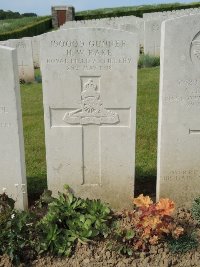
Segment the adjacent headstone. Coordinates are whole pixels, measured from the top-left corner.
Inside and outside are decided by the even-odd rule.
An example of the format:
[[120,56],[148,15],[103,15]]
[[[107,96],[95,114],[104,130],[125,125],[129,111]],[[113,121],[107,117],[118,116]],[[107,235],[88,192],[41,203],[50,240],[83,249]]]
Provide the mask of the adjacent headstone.
[[83,27],[102,27],[116,29],[121,29],[135,33],[137,33],[139,38],[139,42],[142,47],[144,46],[144,20],[141,18],[134,16],[126,16],[122,17],[114,17],[98,19],[87,20],[73,21],[69,21],[60,27],[60,29],[78,28]]
[[160,56],[160,51],[161,33],[161,28],[162,20],[160,20],[156,19],[158,20],[153,20],[145,21],[144,24],[144,53],[147,54],[154,56]]
[[33,60],[34,68],[39,68],[40,66],[40,43],[41,35],[37,36],[32,37],[32,46]]
[[27,196],[25,166],[24,151],[23,134],[22,119],[20,99],[20,92],[17,65],[17,57],[16,50],[6,47],[0,46],[0,109],[0,153],[1,157],[0,164],[0,195],[4,192],[6,193],[16,201],[16,208],[23,209],[27,208]]
[[194,8],[196,9],[189,9],[177,10],[162,12],[149,13],[145,13],[143,16],[144,20],[144,52],[145,54],[149,54],[155,56],[159,56],[160,54],[161,33],[161,25],[163,21],[174,18],[180,17],[185,15],[200,14],[200,9],[198,8]]
[[191,8],[187,9],[184,9],[168,11],[160,12],[144,13],[143,15],[143,19],[148,20],[155,19],[159,19],[159,18],[164,20],[175,17],[186,16],[184,15],[199,14],[200,12],[200,8]]
[[[132,32],[138,33],[139,41],[140,46],[143,47],[144,47],[144,22],[143,18],[141,18],[133,16],[125,16],[127,17],[122,17],[123,22],[124,20],[124,25],[126,21],[127,27],[127,29],[128,29]],[[127,25],[132,25],[130,26]]]
[[4,40],[6,41],[0,41],[0,45],[3,46],[8,46],[8,41]]
[[34,70],[33,61],[32,48],[32,44],[30,39],[25,38],[23,39],[12,39],[8,40],[8,43],[9,47],[16,48],[17,50],[18,68],[19,72],[19,76],[20,80],[27,82],[31,82],[34,81]]
[[134,188],[135,137],[136,98],[137,78],[137,53],[138,49],[137,38],[134,34],[122,31],[102,28],[80,28],[53,32],[45,35],[41,41],[41,66],[43,81],[43,93],[45,125],[48,187],[55,193],[62,191],[64,183],[70,185],[77,195],[82,197],[99,198],[109,203],[115,208],[129,207],[130,203],[130,198],[133,194]]
[[200,115],[200,71],[199,67],[200,61],[200,15],[193,15],[166,21],[162,24],[161,59],[160,82],[160,96],[159,119],[158,142],[158,149],[157,198],[164,197],[173,199],[177,205],[189,205],[194,198],[200,195]]

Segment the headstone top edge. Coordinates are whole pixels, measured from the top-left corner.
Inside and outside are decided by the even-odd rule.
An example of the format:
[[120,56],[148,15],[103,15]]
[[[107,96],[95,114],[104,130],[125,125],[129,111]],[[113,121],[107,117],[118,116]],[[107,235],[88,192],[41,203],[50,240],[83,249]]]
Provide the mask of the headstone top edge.
[[15,51],[17,49],[15,48],[14,48],[6,46],[0,45],[0,49],[2,49],[10,51]]
[[[136,37],[137,33],[130,32],[125,30],[120,29],[110,28],[105,27],[101,26],[103,27],[82,27],[72,28],[74,27],[70,28],[63,28],[58,30],[60,31],[55,31],[49,32],[44,35],[44,37],[59,33],[62,31],[79,31],[77,30],[85,31],[89,29],[92,29],[97,31],[101,29],[102,29],[106,31],[119,32],[125,32],[130,35],[135,35]],[[127,24],[125,25],[132,25],[129,23]]]
[[198,14],[192,14],[188,15],[186,14],[179,17],[172,17],[168,18],[162,22],[162,24],[166,24],[167,25],[173,23],[175,21],[179,21],[187,19],[189,20],[194,19],[200,17],[200,13]]

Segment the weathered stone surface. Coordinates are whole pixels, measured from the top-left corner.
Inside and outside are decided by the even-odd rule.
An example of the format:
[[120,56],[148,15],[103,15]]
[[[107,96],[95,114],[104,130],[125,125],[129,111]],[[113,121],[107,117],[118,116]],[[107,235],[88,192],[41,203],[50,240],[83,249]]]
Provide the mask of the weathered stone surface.
[[88,20],[76,21],[71,21],[67,22],[62,26],[59,28],[62,29],[76,28],[85,27],[101,27],[110,28],[128,31],[138,34],[139,42],[141,46],[144,46],[144,20],[141,18],[133,16],[127,16],[123,17],[115,17],[99,19]]
[[16,50],[6,47],[0,46],[0,109],[0,158],[1,156],[0,165],[0,195],[5,191],[8,195],[16,200],[16,208],[22,209],[27,208],[27,195],[26,184],[25,165],[24,152],[23,133],[22,122],[20,94],[19,82],[17,66],[17,59]]
[[33,63],[35,68],[39,68],[40,66],[40,43],[41,35],[37,36],[32,37],[32,47],[33,59]]
[[0,41],[0,45],[3,46],[8,46],[8,41]]
[[160,51],[161,33],[161,25],[163,20],[158,20],[149,20],[144,22],[144,53],[147,54],[155,56],[160,56]]
[[195,14],[199,14],[200,12],[200,8],[191,8],[189,9],[184,9],[168,11],[160,12],[144,13],[143,15],[143,19],[147,20],[152,19],[157,19],[161,18],[165,20],[170,18],[183,16],[188,15]]
[[199,8],[196,8],[192,9],[188,9],[168,11],[164,12],[146,13],[143,15],[144,21],[144,52],[145,54],[149,54],[155,56],[159,56],[160,54],[161,33],[161,25],[163,21],[174,18],[180,17],[186,15],[200,14],[200,10]]
[[138,49],[137,38],[134,34],[122,31],[99,28],[80,28],[53,32],[45,35],[41,41],[41,66],[43,81],[44,107],[46,142],[48,186],[56,194],[58,190],[63,191],[63,184],[69,184],[78,195],[83,197],[100,198],[110,203],[113,207],[118,208],[130,206],[130,197],[134,192],[135,132],[137,69],[137,53]]
[[161,58],[160,91],[159,123],[158,140],[158,164],[157,197],[167,197],[173,199],[177,205],[189,205],[194,198],[200,195],[200,122],[199,116],[200,106],[200,72],[199,68],[200,60],[200,15],[193,15],[165,21],[162,26]]
[[16,48],[17,50],[18,68],[19,72],[19,76],[20,80],[22,80],[26,82],[29,82],[34,81],[34,68],[33,63],[32,46],[31,39],[29,38],[25,38],[21,39],[12,39],[8,40],[8,43],[9,47]]

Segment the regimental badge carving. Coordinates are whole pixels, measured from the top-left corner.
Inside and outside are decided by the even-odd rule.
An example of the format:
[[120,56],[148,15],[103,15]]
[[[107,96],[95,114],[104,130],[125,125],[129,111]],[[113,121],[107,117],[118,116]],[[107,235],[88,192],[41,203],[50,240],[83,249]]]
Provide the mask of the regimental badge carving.
[[200,40],[194,40],[193,42],[192,40],[192,45],[193,51],[192,51],[194,56],[199,60],[200,58]]
[[200,55],[200,33],[198,33],[194,38],[191,43],[190,50],[190,56],[193,63],[198,63],[199,65]]
[[119,115],[116,113],[110,110],[105,109],[102,102],[100,96],[100,92],[97,90],[99,89],[97,83],[95,82],[95,78],[89,77],[87,81],[83,83],[83,89],[81,93],[81,108],[77,110],[65,113],[63,120],[67,123],[70,124],[79,124],[83,125],[90,124],[94,124],[98,125],[105,124],[117,124],[119,121]]

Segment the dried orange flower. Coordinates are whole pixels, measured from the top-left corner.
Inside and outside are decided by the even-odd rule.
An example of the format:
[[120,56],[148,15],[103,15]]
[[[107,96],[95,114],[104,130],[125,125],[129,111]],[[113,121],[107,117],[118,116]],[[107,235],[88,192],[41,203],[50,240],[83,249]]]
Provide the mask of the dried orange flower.
[[149,207],[149,205],[153,204],[153,203],[149,196],[143,196],[143,194],[140,194],[138,197],[133,199],[133,204],[134,204],[138,207],[143,207],[141,206]]
[[183,228],[179,226],[180,227],[176,227],[176,228],[173,232],[174,237],[177,238],[181,235],[183,234],[184,230]]
[[159,210],[160,214],[163,215],[171,215],[171,214],[174,210],[175,206],[174,202],[170,200],[167,197],[166,199],[162,198],[163,199],[160,199],[158,203],[156,205],[156,209]]
[[140,240],[138,240],[134,245],[134,249],[137,250],[141,248],[142,246],[143,248],[143,242]]
[[144,238],[149,238],[151,233],[151,228],[149,227],[148,227],[144,228],[144,229],[141,237]]
[[149,243],[152,245],[156,245],[158,242],[158,236],[155,235],[149,239]]
[[162,226],[160,229],[161,232],[167,234],[171,233],[170,232],[170,229],[168,225],[166,226]]
[[144,227],[150,227],[151,229],[155,229],[159,223],[161,223],[160,217],[158,216],[147,216],[149,217],[145,217],[145,219],[142,224]]

